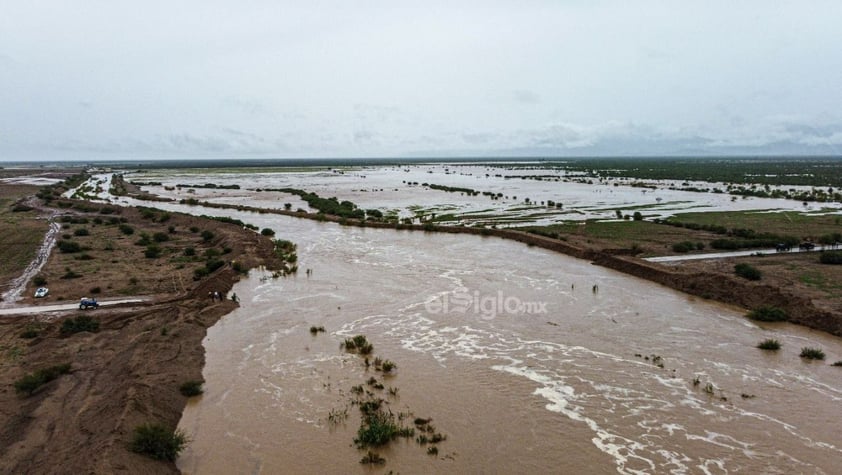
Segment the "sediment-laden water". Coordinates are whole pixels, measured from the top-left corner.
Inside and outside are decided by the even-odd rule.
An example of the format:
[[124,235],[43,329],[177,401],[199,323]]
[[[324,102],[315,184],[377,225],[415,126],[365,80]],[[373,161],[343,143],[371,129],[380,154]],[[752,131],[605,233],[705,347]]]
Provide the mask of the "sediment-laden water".
[[[234,287],[242,306],[208,331],[205,395],[189,403],[179,426],[194,440],[177,464],[186,473],[466,473],[836,473],[842,461],[838,424],[842,369],[828,365],[842,358],[841,339],[788,324],[760,327],[742,317],[742,310],[714,304],[551,252],[496,238],[354,228],[284,217],[195,209],[199,212],[225,214],[278,231],[278,236],[298,242],[300,269],[298,276],[273,280],[258,271]],[[365,334],[375,347],[375,354],[393,360],[399,368],[385,385],[399,388],[398,398],[390,398],[394,412],[412,410],[418,417],[432,417],[436,428],[449,437],[432,457],[414,442],[401,439],[379,452],[388,462],[374,470],[358,463],[363,454],[352,446],[359,419],[352,406],[346,423],[335,426],[327,421],[329,411],[347,406],[350,388],[370,377],[359,356],[340,351],[339,342],[354,334]],[[811,363],[798,357],[802,346],[823,347],[829,361]],[[765,338],[777,338],[784,346],[779,352],[763,352],[754,346]],[[328,332],[314,337],[308,332],[311,325],[323,325]]]

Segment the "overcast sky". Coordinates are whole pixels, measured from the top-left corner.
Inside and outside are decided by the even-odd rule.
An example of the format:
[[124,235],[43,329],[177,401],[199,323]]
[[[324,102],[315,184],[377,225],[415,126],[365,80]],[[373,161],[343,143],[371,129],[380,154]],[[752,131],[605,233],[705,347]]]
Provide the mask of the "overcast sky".
[[275,1],[271,0],[81,1],[0,0],[0,160],[26,159],[454,156],[477,155],[626,155],[759,153],[764,154],[842,154],[842,4],[839,0],[663,1],[592,0],[516,1]]

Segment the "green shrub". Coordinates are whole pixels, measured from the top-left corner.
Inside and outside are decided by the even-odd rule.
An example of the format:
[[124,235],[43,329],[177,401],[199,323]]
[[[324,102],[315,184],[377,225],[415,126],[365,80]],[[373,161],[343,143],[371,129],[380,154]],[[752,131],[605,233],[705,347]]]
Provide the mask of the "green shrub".
[[41,275],[38,275],[34,277],[33,282],[36,286],[43,286],[47,284],[47,282],[46,278]]
[[14,383],[15,388],[18,393],[22,393],[28,396],[32,395],[39,387],[57,378],[61,375],[69,373],[71,368],[71,364],[62,364],[36,370],[35,372],[26,375]]
[[69,318],[63,321],[61,326],[60,333],[65,336],[80,332],[98,332],[100,324],[99,320],[86,315],[82,315],[75,318]]
[[397,437],[401,429],[396,422],[393,414],[385,412],[380,408],[365,415],[357,434],[355,442],[359,448],[382,446],[386,444]]
[[89,288],[89,293],[92,294],[97,294],[101,293],[101,288],[97,286],[90,289]]
[[183,254],[186,256],[195,256],[196,254],[195,248],[193,247],[188,247],[184,249]]
[[820,254],[820,263],[825,264],[837,265],[842,264],[842,251],[822,251]]
[[263,228],[261,231],[261,235],[270,237],[275,235],[275,231],[269,228]]
[[155,232],[153,235],[153,240],[158,243],[165,242],[170,240],[170,238],[168,234],[163,232]]
[[208,230],[205,230],[201,232],[200,236],[201,236],[203,241],[206,242],[210,242],[214,237],[214,233]]
[[123,234],[128,235],[132,235],[134,232],[134,228],[131,226],[127,224],[120,224],[119,229]]
[[812,360],[825,360],[825,354],[822,349],[809,347],[805,347],[801,349],[800,357]]
[[62,239],[58,241],[57,245],[59,249],[62,253],[73,253],[82,251],[80,244],[76,242]]
[[346,350],[350,352],[356,351],[363,355],[369,354],[373,352],[373,345],[369,343],[364,335],[357,335],[350,339],[345,339],[343,344]]
[[153,244],[149,244],[145,250],[144,254],[146,258],[156,258],[160,256],[163,250],[158,246]]
[[767,339],[760,342],[757,346],[757,348],[765,350],[778,350],[782,347],[779,341],[775,339]]
[[672,249],[675,252],[681,253],[685,253],[696,249],[696,245],[689,241],[684,241],[679,243],[673,244]]
[[206,263],[206,267],[209,273],[211,273],[224,266],[225,265],[225,261],[218,259],[209,259]]
[[753,320],[768,322],[786,321],[788,317],[787,313],[782,309],[770,306],[763,306],[749,312],[746,316]]
[[186,435],[180,430],[171,430],[159,423],[148,423],[136,427],[130,444],[130,449],[135,452],[148,456],[154,459],[160,460],[175,461],[179,454],[185,447],[189,441]]
[[382,371],[385,373],[389,373],[397,367],[397,365],[391,361],[387,360],[382,363]]
[[192,397],[197,396],[203,393],[203,387],[202,389],[203,381],[191,380],[184,383],[179,386],[179,390],[181,394],[187,397]]
[[760,271],[754,267],[745,263],[741,263],[734,266],[735,274],[746,279],[755,281],[760,280],[762,275]]
[[20,335],[20,337],[26,339],[30,339],[38,337],[43,329],[40,325],[36,324],[28,324],[24,330]]
[[87,236],[90,234],[88,230],[85,228],[79,228],[74,231],[74,235],[77,236]]

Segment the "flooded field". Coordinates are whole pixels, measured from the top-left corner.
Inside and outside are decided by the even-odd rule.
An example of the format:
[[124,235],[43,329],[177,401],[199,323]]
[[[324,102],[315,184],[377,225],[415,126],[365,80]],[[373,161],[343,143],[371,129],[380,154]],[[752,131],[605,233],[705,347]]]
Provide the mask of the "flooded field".
[[[435,217],[451,224],[475,224],[504,226],[553,223],[568,220],[615,219],[617,209],[628,215],[638,210],[647,217],[667,217],[676,213],[695,211],[790,210],[817,212],[825,208],[839,209],[840,203],[814,203],[806,205],[798,201],[781,199],[736,198],[726,193],[702,193],[669,189],[692,185],[702,188],[723,184],[685,183],[665,180],[647,182],[648,187],[632,186],[632,181],[616,179],[594,180],[578,174],[568,174],[563,170],[534,168],[507,168],[503,166],[430,164],[399,167],[365,167],[346,169],[283,172],[282,169],[246,172],[186,170],[151,170],[127,175],[127,181],[162,184],[143,187],[153,193],[178,199],[193,198],[219,203],[232,204],[247,198],[253,206],[282,209],[287,202],[294,209],[309,209],[298,196],[277,192],[253,192],[258,189],[296,188],[341,200],[350,200],[363,209],[375,209],[401,217]],[[238,185],[240,190],[176,188],[176,185]],[[470,196],[463,192],[450,192],[423,186],[427,184],[475,190],[481,194]]]
[[[177,462],[184,473],[611,473],[834,473],[842,459],[835,422],[842,393],[839,369],[828,364],[842,359],[842,339],[788,324],[757,325],[742,316],[745,311],[704,301],[572,258],[498,238],[348,227],[308,220],[166,203],[140,203],[161,208],[238,218],[298,243],[299,274],[277,280],[258,270],[233,288],[242,305],[209,330],[206,340],[205,394],[187,404],[180,426],[193,441]],[[372,468],[358,463],[365,452],[353,447],[360,419],[357,407],[350,404],[352,388],[374,376],[386,386],[381,394],[391,411],[432,419],[437,431],[447,436],[433,456],[413,440],[399,439],[378,452],[387,462]],[[343,339],[363,333],[374,346],[374,355],[394,361],[398,369],[390,377],[366,368],[361,357],[341,350]],[[199,190],[234,204],[255,204],[246,190]],[[828,360],[811,362],[798,356],[803,347],[822,348]],[[780,352],[765,352],[755,346],[770,337],[783,343]],[[332,424],[328,415],[345,411],[349,417]],[[311,326],[324,326],[326,333],[310,334]],[[200,178],[198,182],[220,181],[215,175]],[[101,188],[108,189],[107,177],[99,177]]]

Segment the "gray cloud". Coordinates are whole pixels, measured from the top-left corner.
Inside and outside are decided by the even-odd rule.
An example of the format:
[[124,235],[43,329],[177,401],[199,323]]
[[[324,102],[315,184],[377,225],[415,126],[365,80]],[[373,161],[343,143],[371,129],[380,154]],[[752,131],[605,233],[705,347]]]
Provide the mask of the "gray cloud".
[[388,156],[423,153],[431,155],[559,153],[564,154],[838,153],[842,131],[842,56],[836,51],[842,42],[842,9],[835,0],[816,0],[809,3],[713,0],[701,3],[609,0],[597,2],[532,1],[521,4],[467,0],[457,8],[445,0],[409,1],[390,4],[254,0],[234,8],[224,2],[150,0],[129,16],[118,3],[84,4],[61,2],[8,2],[0,19],[3,40],[0,69],[0,160],[21,158],[201,156]]

